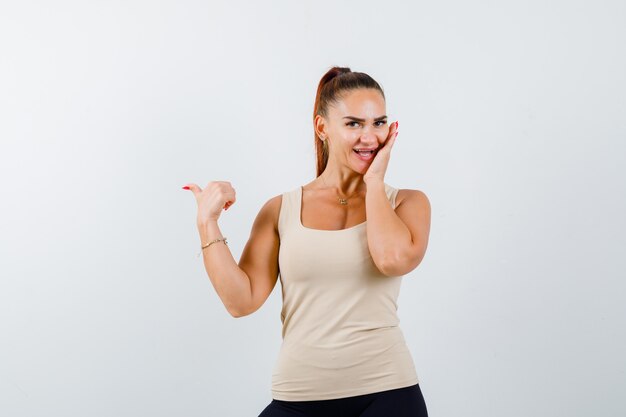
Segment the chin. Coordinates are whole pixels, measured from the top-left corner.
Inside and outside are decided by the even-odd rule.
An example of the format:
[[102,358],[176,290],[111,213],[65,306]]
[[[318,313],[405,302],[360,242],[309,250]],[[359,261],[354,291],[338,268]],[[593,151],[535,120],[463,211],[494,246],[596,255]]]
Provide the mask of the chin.
[[354,165],[351,167],[353,171],[361,175],[364,175],[367,171],[369,167],[369,165],[365,166],[354,166]]

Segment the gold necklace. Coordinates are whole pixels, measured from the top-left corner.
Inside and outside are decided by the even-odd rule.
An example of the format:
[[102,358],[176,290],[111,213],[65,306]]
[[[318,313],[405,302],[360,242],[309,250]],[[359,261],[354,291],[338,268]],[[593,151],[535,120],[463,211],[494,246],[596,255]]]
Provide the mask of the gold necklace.
[[[348,199],[355,195],[359,193],[359,190],[351,195],[345,198],[338,197],[339,203],[343,205],[347,205],[347,199]],[[322,178],[323,183],[324,181],[325,186],[327,186],[323,177]]]

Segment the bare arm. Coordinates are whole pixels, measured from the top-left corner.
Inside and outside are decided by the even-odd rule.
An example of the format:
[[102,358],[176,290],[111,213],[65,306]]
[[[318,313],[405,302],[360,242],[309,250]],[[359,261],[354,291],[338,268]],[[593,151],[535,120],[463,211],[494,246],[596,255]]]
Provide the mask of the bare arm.
[[398,276],[406,274],[413,270],[421,263],[427,247],[430,228],[430,202],[423,192],[416,190],[411,190],[407,197],[393,209],[390,204],[385,193],[384,183],[380,181],[370,181],[367,185],[366,201],[368,246],[374,262],[382,273],[388,276]]
[[[205,269],[214,288],[228,312],[234,317],[238,317],[242,305],[249,304],[250,294],[250,281],[247,275],[237,264],[228,246],[223,242],[217,242],[202,250]],[[215,239],[223,237],[218,225],[217,220],[211,220],[197,224],[199,231],[202,244],[205,244]]]
[[[277,224],[282,198],[278,196],[267,201],[259,212],[253,224],[249,239],[244,248],[239,264],[236,263],[227,245],[222,242],[217,242],[203,250],[205,268],[216,291],[229,313],[234,317],[241,317],[251,314],[260,308],[271,293],[277,281],[278,267],[279,238],[277,228]],[[223,236],[215,220],[198,225],[203,244]]]

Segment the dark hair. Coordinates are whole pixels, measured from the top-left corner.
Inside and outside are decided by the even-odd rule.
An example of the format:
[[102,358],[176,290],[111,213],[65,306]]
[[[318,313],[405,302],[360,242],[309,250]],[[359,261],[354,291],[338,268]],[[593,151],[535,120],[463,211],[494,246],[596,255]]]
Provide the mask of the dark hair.
[[359,88],[372,88],[378,90],[385,99],[383,90],[379,84],[371,77],[368,74],[360,72],[352,72],[349,67],[339,67],[335,66],[326,72],[321,79],[318,86],[314,107],[313,117],[314,127],[314,144],[316,152],[316,165],[317,171],[316,176],[320,176],[326,167],[328,159],[328,149],[326,141],[321,141],[315,129],[315,118],[318,114],[324,117],[328,117],[328,107],[342,98],[342,93]]

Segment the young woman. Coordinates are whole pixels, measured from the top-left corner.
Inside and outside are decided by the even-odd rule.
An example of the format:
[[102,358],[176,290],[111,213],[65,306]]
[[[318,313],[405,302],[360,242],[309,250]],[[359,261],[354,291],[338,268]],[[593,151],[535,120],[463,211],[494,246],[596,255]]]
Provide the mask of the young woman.
[[398,122],[388,125],[383,89],[369,75],[334,66],[322,78],[318,87],[313,116],[318,176],[310,182],[269,199],[259,211],[238,265],[234,259],[217,224],[220,213],[236,202],[235,191],[228,181],[213,181],[203,190],[193,183],[183,188],[192,190],[198,202],[198,223],[206,271],[225,308],[235,317],[247,316],[259,309],[272,291],[280,274],[283,302],[281,313],[283,341],[272,374],[272,401],[258,417],[318,416],[369,417],[425,417],[427,412],[412,358],[399,325],[397,302],[402,276],[415,269],[424,257],[430,230],[430,203],[423,191],[393,188],[384,181],[391,150],[398,134]]

